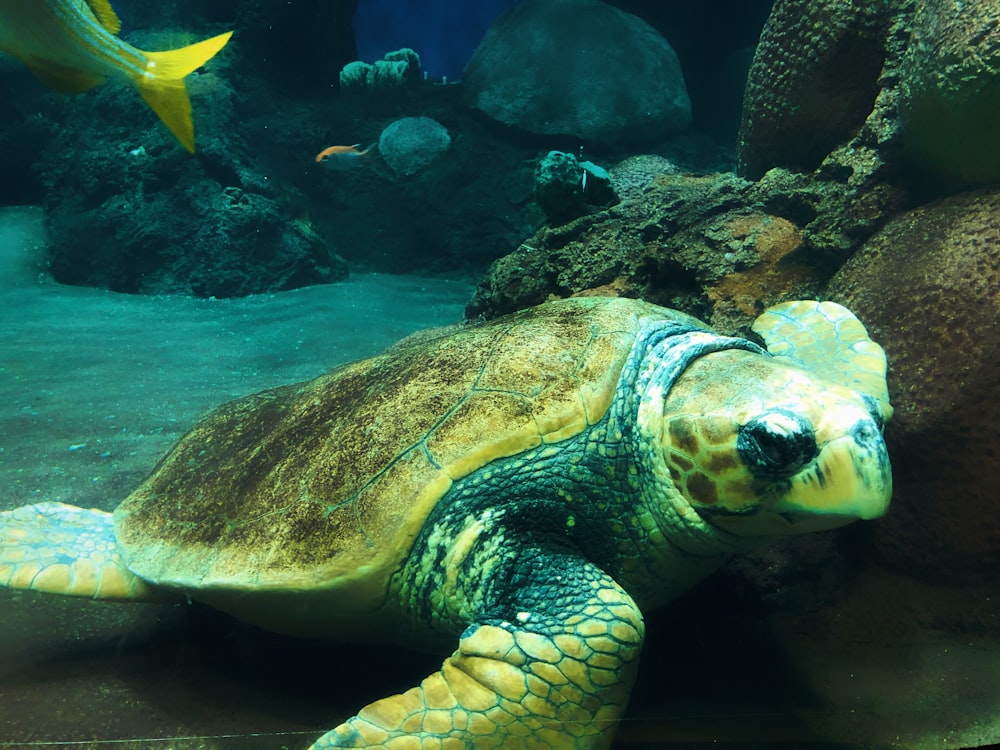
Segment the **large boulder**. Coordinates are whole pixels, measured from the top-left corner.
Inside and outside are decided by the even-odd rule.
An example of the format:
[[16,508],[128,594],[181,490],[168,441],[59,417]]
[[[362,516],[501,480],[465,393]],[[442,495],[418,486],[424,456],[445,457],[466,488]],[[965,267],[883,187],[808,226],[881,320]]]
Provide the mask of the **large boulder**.
[[889,514],[870,528],[876,551],[881,560],[900,571],[954,584],[988,580],[1000,584],[1000,516],[997,512],[997,477],[1000,466],[1000,206],[1000,191],[994,189],[957,195],[898,216],[867,242],[830,282],[826,295],[852,308],[886,351],[889,363],[889,389],[896,413],[885,430],[894,473],[894,500]]
[[396,175],[406,177],[413,175],[435,162],[451,146],[451,138],[446,128],[431,117],[405,117],[392,122],[382,131],[378,143],[379,154]]
[[763,31],[748,77],[738,147],[738,174],[749,179],[757,179],[774,166],[802,172],[812,172],[835,147],[849,140],[870,115],[879,91],[879,74],[884,64],[886,31],[891,3],[845,3],[840,0],[777,0]]
[[690,104],[677,56],[663,37],[644,21],[597,0],[525,0],[502,15],[489,30],[465,69],[462,84],[469,103],[495,120],[535,134],[570,136],[577,139],[616,145],[641,145],[655,142],[687,128],[691,118]]
[[997,114],[1000,110],[1000,4],[993,0],[925,0],[917,4],[913,19],[913,36],[919,43],[909,45],[902,61],[901,119],[903,124],[902,140],[908,162],[932,180],[950,185],[982,185],[1000,179],[1000,129],[997,125]]
[[741,179],[730,172],[704,175],[680,174],[668,160],[637,155],[608,170],[621,203],[560,225],[543,227],[505,257],[494,262],[467,308],[467,315],[493,317],[544,301],[553,296],[563,297],[594,289],[623,296],[635,296],[693,314],[725,333],[744,331],[764,307],[785,299],[812,297],[820,291],[833,271],[899,207],[897,192],[878,184],[862,192],[836,181],[774,169],[755,184]]
[[1000,5],[994,0],[887,0],[877,3],[845,3],[840,0],[777,0],[763,31],[748,78],[737,155],[739,175],[756,180],[775,166],[802,173],[818,170],[849,175],[856,185],[872,177],[880,181],[906,178],[925,200],[1000,180],[1000,138],[995,116],[1000,107]]

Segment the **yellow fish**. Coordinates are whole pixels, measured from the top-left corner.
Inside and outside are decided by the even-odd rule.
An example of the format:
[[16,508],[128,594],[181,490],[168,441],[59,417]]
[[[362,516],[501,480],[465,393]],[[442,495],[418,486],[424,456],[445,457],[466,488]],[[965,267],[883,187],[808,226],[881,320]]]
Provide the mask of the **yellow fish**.
[[113,77],[126,79],[135,85],[144,99],[188,151],[195,152],[191,105],[183,79],[218,53],[228,41],[231,31],[183,48],[158,52],[146,52],[130,45],[117,36],[122,24],[107,0],[0,0],[0,49],[20,59],[45,84],[56,91],[69,94],[81,93]]

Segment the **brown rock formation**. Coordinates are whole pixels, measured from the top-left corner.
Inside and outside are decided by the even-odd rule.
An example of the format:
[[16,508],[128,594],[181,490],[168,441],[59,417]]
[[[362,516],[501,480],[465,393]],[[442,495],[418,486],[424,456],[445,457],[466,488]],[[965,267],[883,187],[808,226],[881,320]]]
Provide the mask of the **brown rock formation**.
[[1000,522],[998,484],[1000,477],[1000,191],[968,192],[898,216],[864,246],[831,281],[826,294],[854,310],[885,349],[890,363],[889,386],[896,412],[886,432],[894,467],[895,496],[889,516],[873,526],[873,540],[880,558],[898,569],[954,583],[973,578],[1000,581]]

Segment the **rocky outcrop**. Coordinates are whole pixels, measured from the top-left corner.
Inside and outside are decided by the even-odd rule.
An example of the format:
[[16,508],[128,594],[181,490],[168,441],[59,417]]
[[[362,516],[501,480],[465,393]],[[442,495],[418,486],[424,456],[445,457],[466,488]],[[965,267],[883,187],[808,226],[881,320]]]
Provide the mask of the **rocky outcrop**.
[[379,154],[396,175],[407,177],[413,175],[432,164],[447,151],[451,144],[451,137],[446,128],[430,117],[406,117],[393,121],[381,133],[378,143]]
[[738,149],[738,173],[749,179],[759,179],[769,168],[780,167],[799,172],[813,172],[833,149],[850,139],[872,111],[879,90],[878,79],[886,55],[885,38],[889,20],[889,3],[844,3],[837,0],[778,0],[763,30],[748,77]]
[[884,227],[838,272],[825,291],[827,296],[852,308],[885,350],[890,364],[889,387],[895,413],[886,430],[894,476],[894,503],[887,517],[872,526],[871,534],[878,557],[898,570],[939,581],[962,583],[968,580],[1000,582],[1000,516],[997,512],[997,479],[1000,464],[1000,192],[993,190],[962,194],[901,215]]
[[912,22],[912,40],[902,58],[901,137],[905,160],[913,169],[947,186],[983,184],[1000,179],[1000,128],[997,123],[1000,110],[1000,5],[994,0],[927,0],[918,3]]
[[748,78],[738,150],[738,174],[755,180],[775,166],[808,173],[819,169],[852,171],[855,180],[908,178],[928,198],[1000,180],[1000,142],[994,122],[1000,105],[1000,6],[990,0],[890,0],[878,3],[844,3],[833,0],[778,0],[763,32]]
[[[481,283],[466,312],[471,317],[491,317],[556,297],[585,292],[636,296],[696,315],[725,332],[741,331],[767,305],[786,298],[814,296],[859,241],[879,227],[881,217],[897,208],[901,195],[885,186],[854,192],[840,182],[775,170],[755,184],[728,173],[705,175],[676,174],[670,162],[663,162],[664,173],[650,175],[634,169],[625,170],[624,199],[617,205],[556,227],[543,227],[509,255],[496,261]],[[636,184],[639,175],[647,180],[642,188]]]
[[[99,287],[122,292],[226,297],[286,289],[346,278],[348,267],[295,206],[288,192],[272,181],[248,143],[249,133],[237,126],[234,91],[227,78],[216,74],[212,72],[191,76],[187,82],[195,117],[197,152],[194,156],[179,148],[169,131],[147,112],[141,97],[129,87],[104,85],[66,103],[62,127],[42,155],[37,166],[43,186],[50,271],[59,282]],[[153,34],[134,35],[151,49],[168,47]]]

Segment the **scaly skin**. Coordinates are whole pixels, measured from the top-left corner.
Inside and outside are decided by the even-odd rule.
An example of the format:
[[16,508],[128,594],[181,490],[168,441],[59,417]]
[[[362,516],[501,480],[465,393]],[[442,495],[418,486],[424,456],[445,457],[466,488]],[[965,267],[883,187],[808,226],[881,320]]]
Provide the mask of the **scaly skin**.
[[[821,316],[830,332],[808,331],[800,351],[822,350],[833,368],[860,358],[873,372],[866,397],[767,358],[747,342],[675,327],[662,347],[656,335],[640,336],[623,369],[615,398],[606,417],[575,438],[494,463],[458,482],[427,520],[396,586],[414,628],[442,635],[470,621],[454,654],[416,689],[373,703],[310,748],[519,748],[544,750],[607,747],[627,701],[642,640],[642,617],[632,595],[644,606],[670,598],[722,562],[726,555],[769,534],[840,525],[848,517],[872,517],[884,511],[890,492],[888,465],[878,419],[891,413],[883,394],[884,369],[877,348],[868,356],[866,335],[843,328],[854,319],[844,310],[805,304],[764,323],[800,331],[799,318]],[[680,490],[674,482],[697,470],[702,491]],[[687,419],[695,429],[673,434],[674,418]],[[858,379],[848,365],[840,380]],[[806,513],[791,523],[784,514]],[[685,465],[675,466],[686,447]],[[666,453],[649,450],[660,442]]]
[[[651,330],[635,346],[624,367],[614,401],[603,419],[574,438],[498,461],[458,481],[429,516],[394,587],[417,640],[428,643],[461,634],[458,648],[439,670],[410,691],[375,702],[316,742],[310,750],[333,748],[516,748],[550,750],[607,747],[625,708],[642,644],[643,617],[628,588],[652,599],[669,598],[721,564],[732,543],[695,519],[684,520],[673,511],[672,486],[650,458],[648,426],[637,423],[644,398],[631,398],[657,379],[670,381],[696,356],[743,343],[668,325]],[[669,335],[691,337],[690,347],[656,347]],[[684,541],[665,542],[684,528]]]
[[406,693],[378,700],[318,740],[310,750],[337,748],[441,749],[474,747],[485,750],[546,750],[608,747],[634,680],[644,629],[642,615],[629,595],[599,568],[572,555],[535,552],[520,555],[503,586],[497,588],[497,604],[466,629],[455,652],[445,660],[440,670]]
[[97,509],[87,509],[56,502],[45,502],[0,513],[0,586],[108,600],[133,601],[157,601],[170,598],[132,573],[125,565],[115,539],[111,514]]

